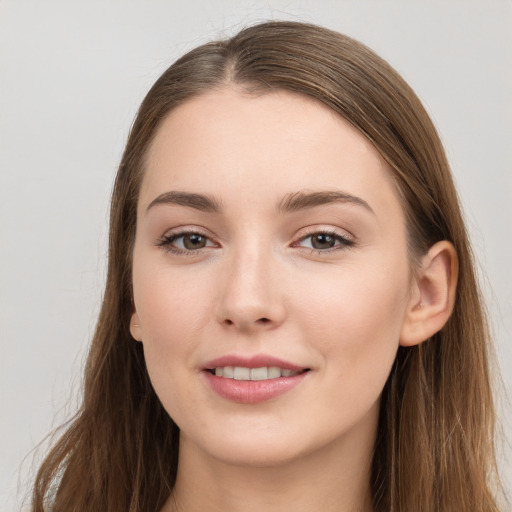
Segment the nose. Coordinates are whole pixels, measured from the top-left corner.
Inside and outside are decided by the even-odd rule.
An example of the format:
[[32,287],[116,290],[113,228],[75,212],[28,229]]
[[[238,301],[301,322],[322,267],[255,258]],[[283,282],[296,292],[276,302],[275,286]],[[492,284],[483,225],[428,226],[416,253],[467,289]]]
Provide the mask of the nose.
[[226,261],[226,271],[219,275],[221,283],[221,295],[218,305],[218,320],[225,327],[246,332],[256,332],[275,328],[282,324],[286,315],[283,287],[279,277],[279,272],[275,258],[261,250],[247,250],[235,255],[231,261]]

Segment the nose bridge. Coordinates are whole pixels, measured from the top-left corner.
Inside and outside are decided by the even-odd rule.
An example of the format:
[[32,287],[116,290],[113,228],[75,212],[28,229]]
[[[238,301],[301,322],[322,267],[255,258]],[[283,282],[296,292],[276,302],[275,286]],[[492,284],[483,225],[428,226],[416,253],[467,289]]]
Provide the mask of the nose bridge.
[[278,262],[268,241],[253,239],[232,248],[230,256],[225,263],[226,267],[220,303],[220,321],[226,325],[233,325],[243,329],[250,329],[280,325],[284,317],[284,305],[279,284],[274,277],[277,273]]

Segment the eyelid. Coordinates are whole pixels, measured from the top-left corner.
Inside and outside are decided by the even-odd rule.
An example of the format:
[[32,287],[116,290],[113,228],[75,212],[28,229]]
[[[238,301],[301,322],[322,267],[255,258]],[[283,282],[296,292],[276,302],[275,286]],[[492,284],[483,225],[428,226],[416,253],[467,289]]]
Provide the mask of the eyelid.
[[[155,246],[174,254],[191,256],[213,248],[218,248],[221,246],[207,230],[194,226],[181,226],[168,231],[155,241]],[[334,227],[310,226],[303,229],[295,239],[290,247],[301,248],[315,254],[323,254],[345,250],[355,245],[355,237],[347,231]],[[175,240],[185,236],[194,234],[204,237],[211,244],[195,249],[184,249],[172,245]],[[328,235],[334,237],[337,243],[332,247],[324,249],[317,249],[313,247],[307,247],[301,246],[301,243],[312,236],[321,234]]]
[[[356,242],[354,236],[345,230],[341,230],[340,228],[316,226],[306,228],[305,232],[301,233],[291,247],[301,247],[315,254],[324,254],[336,251],[342,251],[354,246]],[[312,247],[304,247],[300,246],[300,243],[309,238],[315,235],[318,235],[323,234],[334,237],[340,243],[328,249],[316,249]]]
[[[180,255],[195,255],[202,251],[217,247],[219,247],[219,245],[209,233],[204,229],[193,226],[188,227],[186,226],[182,226],[168,231],[155,241],[156,246],[168,252]],[[174,241],[187,235],[195,235],[200,235],[212,243],[213,244],[197,249],[184,249],[171,245]]]

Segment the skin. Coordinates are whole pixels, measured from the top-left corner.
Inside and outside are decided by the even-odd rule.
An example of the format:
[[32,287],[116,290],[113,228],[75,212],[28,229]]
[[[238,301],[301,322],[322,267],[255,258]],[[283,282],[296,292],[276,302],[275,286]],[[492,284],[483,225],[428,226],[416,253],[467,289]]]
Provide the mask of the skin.
[[[181,430],[178,477],[175,489],[163,510],[247,511],[274,510],[372,511],[369,495],[369,471],[376,432],[380,396],[400,343],[407,345],[419,343],[442,326],[451,311],[455,271],[453,250],[445,241],[423,259],[423,268],[413,270],[408,259],[405,216],[386,164],[370,143],[351,125],[312,99],[282,91],[254,97],[228,87],[191,99],[167,115],[148,153],[147,166],[140,193],[133,263],[134,310],[130,327],[133,337],[143,342],[148,371],[158,397]],[[289,392],[259,404],[239,404],[221,397],[208,386],[203,370],[206,362],[226,354],[246,356],[265,353],[310,369],[304,379]],[[276,208],[294,193],[338,191],[361,200],[339,201],[284,212]],[[222,208],[215,214],[182,204],[154,201],[171,190],[212,196]],[[202,234],[203,248],[190,251],[182,234],[188,230]],[[314,249],[318,232],[332,235],[334,247]]]

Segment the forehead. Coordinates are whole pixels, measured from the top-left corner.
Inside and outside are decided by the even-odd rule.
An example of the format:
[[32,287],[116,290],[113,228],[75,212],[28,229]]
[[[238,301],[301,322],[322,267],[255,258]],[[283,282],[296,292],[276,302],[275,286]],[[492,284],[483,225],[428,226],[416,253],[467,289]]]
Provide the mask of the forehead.
[[370,142],[355,128],[329,108],[312,98],[286,91],[277,91],[257,96],[228,88],[224,90],[210,92],[190,99],[172,111],[163,121],[148,152],[145,175],[141,190],[140,203],[147,205],[157,195],[168,190],[182,190],[214,194],[224,201],[232,199],[248,203],[266,199],[278,201],[280,196],[300,190],[338,189],[370,199],[377,209],[391,206],[401,214],[401,207],[388,166]]

